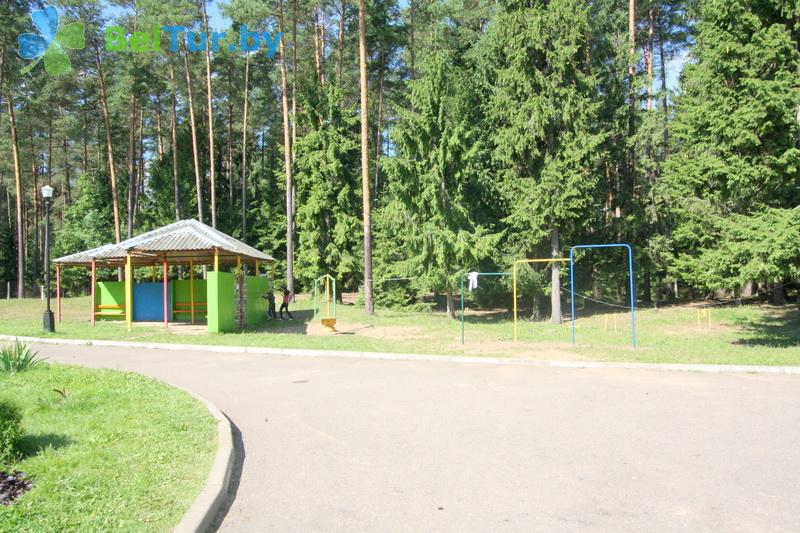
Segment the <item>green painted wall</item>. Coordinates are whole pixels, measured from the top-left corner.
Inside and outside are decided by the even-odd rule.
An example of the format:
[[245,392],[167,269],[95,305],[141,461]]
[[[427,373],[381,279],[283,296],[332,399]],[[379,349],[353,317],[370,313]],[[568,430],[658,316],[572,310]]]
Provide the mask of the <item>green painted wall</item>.
[[[117,281],[101,281],[96,283],[95,296],[95,306],[114,305],[125,305],[125,283]],[[105,315],[97,315],[96,320],[120,320],[125,318],[125,311],[123,307],[119,309],[97,309]]]
[[[176,280],[172,282],[173,298],[173,312],[176,320],[181,321],[191,321],[190,305],[191,300],[190,288],[191,284],[190,280]],[[207,280],[195,279],[194,284],[195,312],[195,317],[196,321],[202,321],[206,320],[207,310]],[[183,311],[179,313],[174,313],[178,310]]]
[[246,277],[246,292],[247,296],[246,317],[246,325],[251,327],[256,326],[266,320],[266,314],[268,306],[268,300],[262,296],[268,291],[269,285],[269,281],[268,277],[251,276]]
[[208,331],[214,333],[235,331],[235,283],[234,274],[225,272],[208,272],[207,277],[208,325]]

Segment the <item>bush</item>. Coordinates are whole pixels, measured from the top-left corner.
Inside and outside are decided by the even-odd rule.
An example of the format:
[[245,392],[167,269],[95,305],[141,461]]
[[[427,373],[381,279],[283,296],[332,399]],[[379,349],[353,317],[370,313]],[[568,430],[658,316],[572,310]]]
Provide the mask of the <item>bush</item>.
[[22,416],[21,409],[15,404],[10,401],[0,399],[0,465],[6,464],[11,462],[18,456],[18,446],[23,434],[22,427]]
[[38,365],[42,361],[38,356],[38,352],[31,349],[28,345],[17,340],[14,344],[0,348],[0,371],[10,373],[21,372],[32,368]]

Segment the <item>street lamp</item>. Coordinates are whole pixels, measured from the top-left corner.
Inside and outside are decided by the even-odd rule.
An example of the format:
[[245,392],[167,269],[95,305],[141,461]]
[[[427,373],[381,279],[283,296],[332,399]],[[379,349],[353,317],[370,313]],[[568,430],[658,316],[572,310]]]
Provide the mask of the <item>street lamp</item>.
[[50,306],[50,211],[52,203],[54,190],[51,186],[46,185],[41,188],[41,192],[45,207],[45,266],[44,270],[46,299],[46,308],[43,319],[43,324],[45,332],[55,332],[55,325],[54,316]]

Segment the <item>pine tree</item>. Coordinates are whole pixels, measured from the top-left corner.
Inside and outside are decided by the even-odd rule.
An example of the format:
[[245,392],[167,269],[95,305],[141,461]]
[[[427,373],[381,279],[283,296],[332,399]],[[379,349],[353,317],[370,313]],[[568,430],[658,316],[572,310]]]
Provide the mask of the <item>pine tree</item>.
[[[493,147],[493,159],[507,209],[505,220],[510,229],[509,246],[515,255],[531,257],[549,239],[549,252],[554,258],[561,255],[561,235],[590,214],[591,195],[598,180],[597,167],[598,149],[603,137],[597,130],[598,118],[594,76],[588,72],[585,63],[589,15],[585,3],[578,0],[555,0],[551,2],[505,2],[479,47],[486,95],[487,128]],[[552,322],[560,323],[560,267],[555,262],[552,269]]]
[[457,58],[445,51],[436,51],[417,65],[423,73],[419,80],[411,82],[411,111],[401,112],[398,124],[392,134],[396,154],[385,164],[389,183],[388,202],[380,217],[385,245],[397,248],[395,275],[413,278],[416,288],[446,292],[448,317],[454,318],[455,310],[453,295],[458,282],[458,276],[490,255],[498,237],[475,221],[486,188],[484,172],[487,154],[480,137],[478,112],[471,72],[456,66]]

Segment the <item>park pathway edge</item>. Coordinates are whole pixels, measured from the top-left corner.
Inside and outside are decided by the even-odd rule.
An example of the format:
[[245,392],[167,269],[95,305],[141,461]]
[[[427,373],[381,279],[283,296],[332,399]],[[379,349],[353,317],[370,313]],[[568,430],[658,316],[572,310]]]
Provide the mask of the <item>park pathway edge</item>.
[[545,360],[526,358],[437,355],[381,352],[340,351],[334,350],[276,348],[262,347],[142,342],[101,340],[70,339],[53,337],[36,337],[0,335],[0,341],[18,341],[43,344],[136,348],[187,351],[242,353],[274,355],[297,357],[335,357],[388,360],[455,362],[459,363],[527,365],[560,368],[587,369],[601,369],[605,368],[718,373],[800,374],[800,366],[741,365],[678,363],[651,363],[568,360]]

